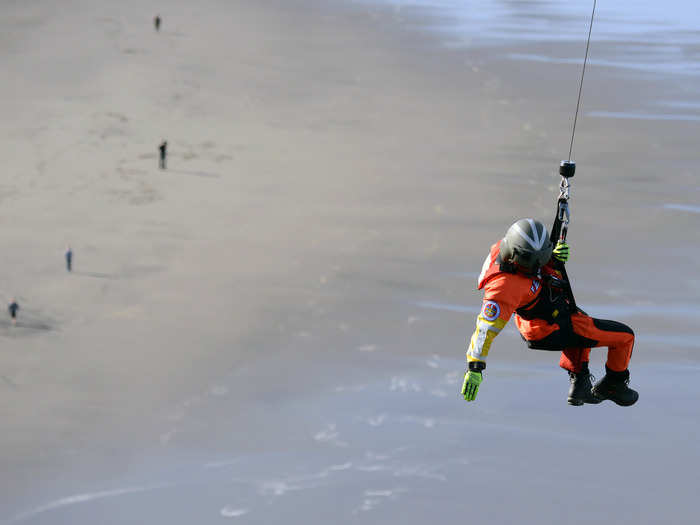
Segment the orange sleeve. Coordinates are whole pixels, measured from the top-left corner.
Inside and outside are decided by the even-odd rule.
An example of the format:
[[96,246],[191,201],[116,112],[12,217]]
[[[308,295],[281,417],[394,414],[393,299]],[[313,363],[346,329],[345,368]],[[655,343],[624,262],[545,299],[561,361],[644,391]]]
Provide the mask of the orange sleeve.
[[476,321],[476,327],[470,341],[467,353],[467,360],[485,362],[493,340],[507,323],[516,309],[520,306],[530,290],[531,280],[516,274],[497,274],[484,285],[484,296],[481,310]]

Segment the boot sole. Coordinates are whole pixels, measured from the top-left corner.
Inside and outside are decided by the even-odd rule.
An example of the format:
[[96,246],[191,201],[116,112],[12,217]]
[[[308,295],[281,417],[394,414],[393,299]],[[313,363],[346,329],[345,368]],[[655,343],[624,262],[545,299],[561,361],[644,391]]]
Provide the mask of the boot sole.
[[581,406],[585,404],[599,404],[602,400],[595,398],[597,399],[587,400],[583,400],[575,398],[568,398],[567,401],[568,404],[574,406]]
[[619,406],[632,406],[637,402],[639,398],[638,393],[634,400],[630,402],[623,402],[603,395],[597,392],[593,388],[592,392],[595,397],[601,401],[605,400],[609,400],[613,402]]

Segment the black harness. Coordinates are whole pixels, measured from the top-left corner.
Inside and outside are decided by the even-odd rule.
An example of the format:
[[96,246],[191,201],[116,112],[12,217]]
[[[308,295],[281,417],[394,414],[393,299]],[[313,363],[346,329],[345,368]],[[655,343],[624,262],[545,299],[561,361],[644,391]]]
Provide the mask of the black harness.
[[[564,281],[553,276],[547,275],[542,278],[542,289],[539,295],[532,301],[516,310],[516,314],[526,320],[541,319],[558,326],[561,335],[573,335],[573,328],[571,318],[572,308],[566,297]],[[554,346],[543,341],[533,341],[525,340],[529,348],[544,350],[562,350],[559,345]]]

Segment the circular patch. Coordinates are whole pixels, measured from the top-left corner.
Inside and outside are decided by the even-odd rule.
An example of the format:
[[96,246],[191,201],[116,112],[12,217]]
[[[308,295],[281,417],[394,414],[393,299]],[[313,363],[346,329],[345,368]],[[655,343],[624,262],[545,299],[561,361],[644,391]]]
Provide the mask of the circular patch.
[[484,303],[482,310],[482,315],[486,320],[490,321],[494,321],[499,317],[500,313],[500,307],[497,303],[492,301],[489,301]]

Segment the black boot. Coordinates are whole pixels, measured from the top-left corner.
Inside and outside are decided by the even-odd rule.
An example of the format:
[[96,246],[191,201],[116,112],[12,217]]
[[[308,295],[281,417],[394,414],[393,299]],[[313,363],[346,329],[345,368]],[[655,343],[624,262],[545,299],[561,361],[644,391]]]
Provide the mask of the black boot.
[[591,391],[592,387],[591,380],[591,375],[588,368],[588,364],[584,363],[581,371],[577,373],[569,371],[570,381],[571,385],[568,394],[567,402],[571,405],[580,406],[585,403],[592,404],[600,403],[602,400],[593,395]]
[[629,379],[629,371],[627,370],[620,372],[609,370],[606,365],[606,375],[593,386],[592,392],[595,397],[602,401],[608,399],[621,406],[631,406],[637,401],[639,396],[637,392],[627,386]]

